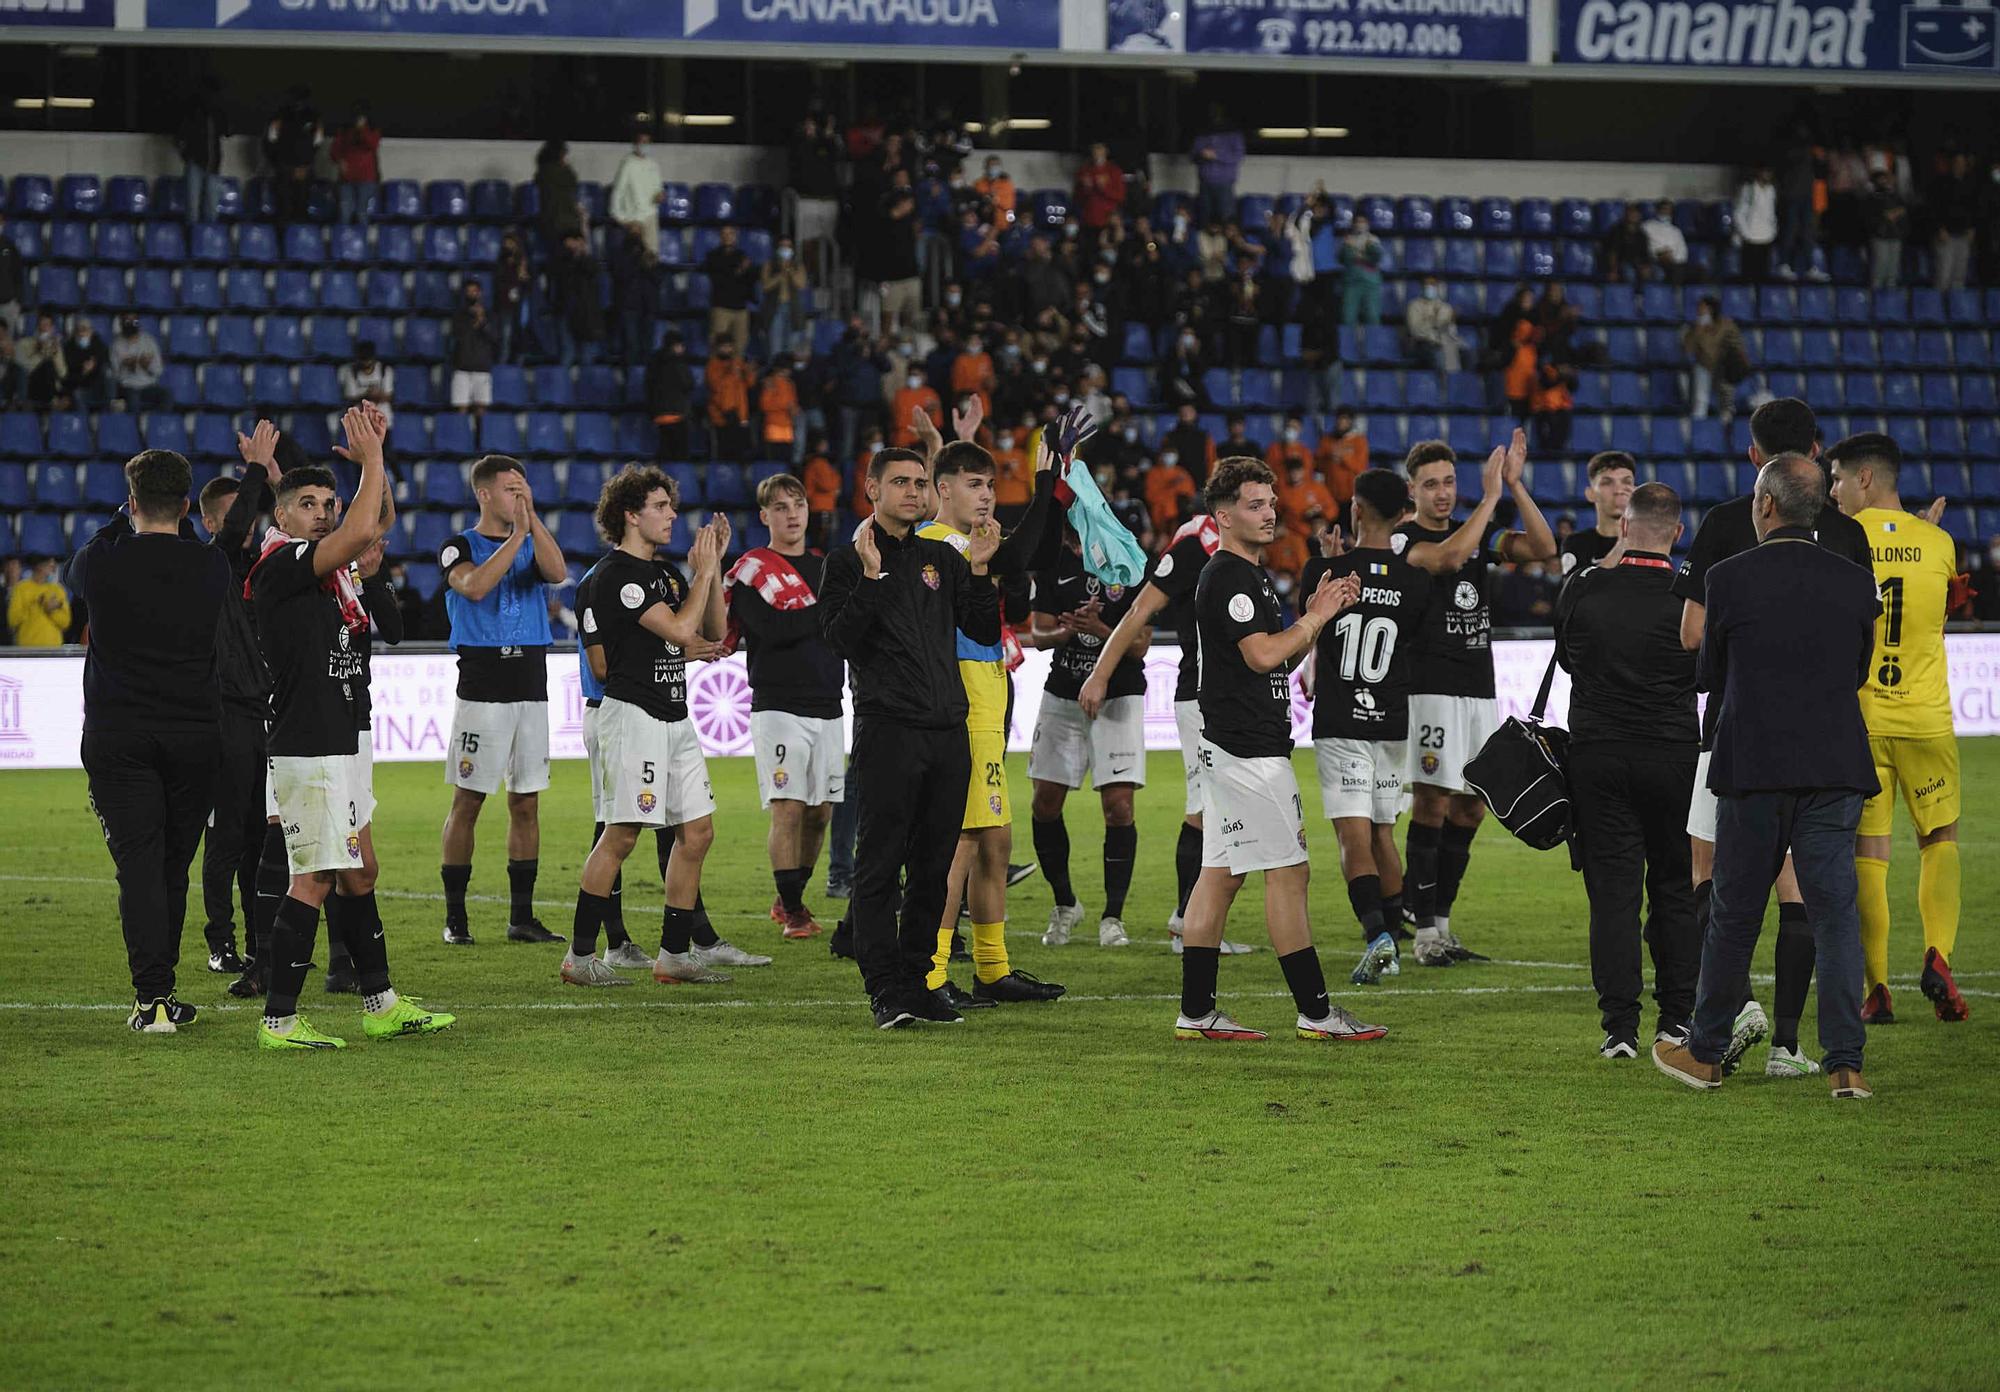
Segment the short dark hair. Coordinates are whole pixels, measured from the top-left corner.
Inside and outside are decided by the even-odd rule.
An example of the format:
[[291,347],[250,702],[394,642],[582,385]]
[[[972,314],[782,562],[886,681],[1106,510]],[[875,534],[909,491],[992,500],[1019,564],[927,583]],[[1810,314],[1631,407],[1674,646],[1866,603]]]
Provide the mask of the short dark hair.
[[621,543],[626,532],[626,513],[641,511],[654,490],[666,490],[670,502],[678,508],[678,491],[673,480],[657,468],[627,465],[603,484],[595,511],[595,519],[599,532],[614,546]]
[[336,480],[331,470],[321,466],[303,465],[286,470],[280,477],[274,489],[275,502],[281,503],[291,495],[304,488],[315,487],[337,492]]
[[356,361],[373,361],[377,356],[377,346],[373,338],[364,338],[357,341],[354,346]]
[[228,499],[233,499],[240,490],[241,485],[237,479],[223,475],[210,480],[201,490],[198,496],[198,511],[206,515],[214,505]]
[[1587,463],[1587,480],[1594,482],[1601,473],[1616,469],[1623,469],[1636,474],[1636,462],[1630,453],[1617,450],[1605,450],[1591,456]]
[[1807,455],[1797,452],[1784,452],[1767,461],[1758,474],[1754,499],[1769,495],[1774,501],[1780,525],[1808,527],[1815,526],[1826,501],[1824,477],[1819,465]]
[[1354,497],[1367,505],[1372,512],[1394,522],[1410,505],[1410,495],[1407,481],[1393,470],[1370,468],[1357,476],[1354,483]]
[[1851,467],[1867,466],[1887,474],[1892,481],[1898,477],[1903,460],[1901,448],[1891,436],[1877,432],[1860,432],[1845,437],[1826,453],[1830,463]]
[[1263,461],[1247,456],[1232,456],[1219,461],[1205,488],[1204,501],[1210,513],[1218,507],[1235,503],[1244,485],[1259,484],[1275,487],[1275,476]]
[[1805,402],[1796,398],[1786,397],[1773,399],[1756,408],[1750,417],[1751,439],[1768,460],[1782,454],[1790,453],[1809,457],[1819,436],[1815,414]]
[[788,473],[781,473],[764,479],[758,486],[756,493],[756,501],[760,510],[773,504],[781,494],[790,495],[805,499],[807,495],[803,484],[799,479]]
[[1681,499],[1674,489],[1663,483],[1650,482],[1635,489],[1627,507],[1626,516],[1629,528],[1667,536],[1680,523]]
[[124,467],[128,491],[138,511],[145,520],[162,521],[179,516],[187,501],[192,484],[192,469],[185,457],[174,451],[162,449],[147,449],[132,457]]
[[508,472],[521,473],[525,478],[525,469],[519,460],[501,454],[489,454],[482,457],[473,464],[470,478],[471,484],[475,489],[484,486],[489,486],[501,475]]
[[952,441],[941,448],[931,463],[931,474],[934,482],[961,474],[993,474],[997,471],[992,455],[982,447],[970,441]]
[[1457,460],[1455,452],[1444,440],[1433,439],[1417,442],[1411,446],[1404,461],[1403,472],[1408,479],[1414,481],[1419,470],[1425,465],[1442,462],[1456,467]]
[[905,447],[887,447],[879,450],[871,457],[868,468],[868,478],[879,481],[891,464],[897,462],[913,462],[928,467],[922,453]]

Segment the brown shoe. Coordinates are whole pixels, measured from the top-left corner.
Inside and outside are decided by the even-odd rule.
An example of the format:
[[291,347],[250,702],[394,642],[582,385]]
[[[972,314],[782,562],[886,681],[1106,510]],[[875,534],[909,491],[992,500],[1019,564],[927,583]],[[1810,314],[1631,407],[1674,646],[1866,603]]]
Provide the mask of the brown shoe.
[[1652,1056],[1657,1068],[1666,1075],[1689,1087],[1701,1090],[1712,1090],[1720,1087],[1724,1076],[1720,1063],[1703,1062],[1694,1056],[1686,1043],[1668,1039],[1656,1040],[1652,1048]]
[[1867,1099],[1872,1097],[1872,1091],[1860,1070],[1851,1068],[1835,1068],[1828,1073],[1831,1095],[1835,1099]]

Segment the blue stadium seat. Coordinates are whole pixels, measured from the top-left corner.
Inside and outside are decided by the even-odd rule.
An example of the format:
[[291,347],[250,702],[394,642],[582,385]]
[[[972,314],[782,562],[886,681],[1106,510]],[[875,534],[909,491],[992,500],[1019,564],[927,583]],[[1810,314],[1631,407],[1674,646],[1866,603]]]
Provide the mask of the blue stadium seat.
[[148,214],[154,221],[186,222],[187,210],[186,186],[183,175],[160,175],[151,183]]
[[695,197],[687,184],[670,181],[663,185],[664,200],[661,205],[661,219],[664,224],[685,225],[695,220]]
[[93,256],[89,227],[81,223],[66,222],[53,224],[49,230],[48,256],[57,261],[80,263],[89,262]]
[[1636,411],[1646,409],[1646,390],[1643,377],[1638,372],[1624,371],[1613,371],[1608,374],[1608,405],[1614,411]]
[[1645,354],[1638,330],[1624,327],[1613,327],[1605,330],[1604,338],[1605,350],[1605,361],[1614,367],[1638,367],[1645,362]]
[[407,223],[419,221],[423,214],[422,195],[418,183],[410,180],[390,180],[379,185],[377,217],[386,222]]
[[1405,235],[1426,237],[1436,234],[1438,227],[1436,204],[1429,198],[1420,196],[1405,196],[1397,202],[1395,225],[1397,230]]
[[[574,390],[577,404],[586,407],[614,408],[623,404],[624,391],[616,368],[601,364],[579,368]],[[815,354],[821,352],[815,342]]]
[[1618,416],[1611,419],[1610,448],[1626,452],[1637,458],[1647,458],[1650,453],[1650,437],[1644,422],[1636,416]]
[[589,180],[582,180],[578,186],[578,200],[584,211],[587,226],[594,227],[607,221],[608,192],[603,184]]
[[92,307],[106,309],[119,309],[130,303],[130,293],[122,271],[110,266],[92,266],[86,269],[83,282],[83,303]]
[[0,464],[0,511],[0,549],[0,556],[11,554],[14,542],[14,527],[11,517],[5,515],[28,508],[32,496],[27,466],[20,464]]
[[1907,292],[1908,302],[1907,319],[1921,325],[1940,325],[1946,322],[1946,316],[1943,297],[1937,290],[1925,287],[1920,287]]
[[[1808,375],[1808,388],[1804,398],[1817,411],[1829,412],[1839,409],[1871,411],[1882,409],[1884,402],[1882,388],[1873,372],[1848,372],[1842,379],[1835,379],[1832,373],[1816,373]],[[1838,380],[1839,386],[1831,386],[1831,380]]]
[[1951,341],[1946,331],[1935,329],[1922,329],[1916,333],[1916,361],[1921,368],[1949,369],[1952,365],[1953,357]]
[[424,466],[422,498],[425,503],[432,506],[456,509],[473,507],[475,503],[466,474],[466,465],[461,462],[434,460]]
[[422,240],[422,258],[427,264],[435,266],[456,266],[463,260],[463,244],[457,228],[431,225],[424,229]]
[[[1834,291],[1834,318],[1839,324],[1865,326],[1871,324],[1875,316],[1871,303],[1869,291],[1856,287],[1841,287]],[[1878,290],[1875,295],[1898,296],[1902,292],[1887,290]]]
[[211,364],[201,369],[200,376],[201,393],[199,405],[209,410],[238,411],[246,408],[249,399],[245,390],[242,370],[233,364]]
[[346,319],[336,315],[315,315],[306,322],[306,330],[312,356],[323,361],[345,361],[353,356],[353,346]]
[[1921,409],[1930,412],[1955,412],[1958,408],[1957,378],[1948,373],[1926,373],[1921,380]]
[[34,488],[36,505],[45,507],[68,508],[79,506],[82,501],[76,466],[69,464],[57,464],[43,463],[34,470],[35,478]]
[[1448,418],[1447,443],[1459,456],[1484,458],[1496,441],[1495,426],[1504,422],[1498,419],[1491,421],[1482,416],[1462,415]]
[[120,222],[104,222],[95,225],[95,256],[98,262],[118,265],[129,265],[140,261],[137,232],[133,224]]
[[[290,431],[293,440],[311,459],[338,462],[332,452],[332,442],[325,415],[317,411],[297,411],[287,418],[286,426]],[[406,422],[399,420],[396,430],[398,448],[416,443],[417,434],[421,429],[422,421]]]
[[[189,247],[185,229],[181,223],[154,223],[144,229],[143,248],[145,260],[163,264],[178,265],[189,259]],[[219,228],[213,228],[212,233],[223,240],[223,255],[218,258],[198,257],[194,259],[205,261],[222,261],[227,259],[226,238]]]
[[25,556],[47,555],[60,556],[68,553],[70,549],[60,518],[51,513],[25,513],[21,519],[20,529],[16,551]]
[[1906,328],[1882,328],[1877,335],[1881,364],[1886,367],[1915,367],[1918,361],[1914,330]]
[[472,417],[454,412],[434,417],[432,447],[436,453],[459,459],[469,458],[479,452],[474,433]]
[[[140,420],[141,433],[147,447],[169,450],[188,456],[193,452],[184,417],[176,411],[146,413]],[[3,422],[7,417],[0,417]]]
[[55,210],[55,195],[53,182],[47,176],[28,174],[13,175],[8,187],[7,211],[10,217],[23,218],[48,219]]
[[375,260],[377,264],[400,268],[413,265],[417,260],[414,238],[410,227],[398,224],[383,224],[377,228]]
[[563,501],[589,509],[598,502],[605,479],[605,464],[595,461],[576,460],[569,463],[560,496]]
[[[1797,362],[1808,367],[1833,367],[1837,361],[1836,344],[1833,331],[1824,329],[1808,329],[1799,334]],[[1771,348],[1771,339],[1778,335],[1767,335],[1762,361],[1774,363],[1778,361]],[[1869,365],[1873,359],[1872,351],[1864,361],[1848,365]],[[1842,333],[1853,333],[1857,331],[1847,330]]]
[[1572,392],[1574,408],[1579,411],[1601,411],[1609,405],[1608,388],[1603,371],[1581,370]]
[[1679,460],[1687,454],[1687,443],[1684,420],[1670,416],[1656,416],[1651,420],[1648,452],[1657,459]]
[[546,408],[568,408],[574,404],[574,392],[569,369],[558,365],[546,365],[534,370],[530,398],[534,405]]
[[1796,299],[1796,311],[1799,322],[1806,324],[1827,324],[1832,322],[1834,317],[1833,289],[1823,285],[1805,285],[1798,287]]
[[475,221],[495,224],[508,222],[512,216],[512,191],[506,180],[486,179],[473,182],[470,191],[470,213]]
[[398,271],[375,268],[365,272],[363,301],[367,309],[400,314],[409,308],[409,299],[402,274]]
[[359,225],[343,224],[329,229],[328,259],[335,264],[350,267],[364,267],[371,261],[367,230]]
[[284,229],[283,246],[283,260],[296,265],[318,265],[326,260],[326,242],[323,230],[319,227],[292,223]]
[[1402,406],[1402,388],[1399,375],[1392,371],[1378,368],[1368,372],[1362,389],[1361,406],[1366,412],[1393,413]]
[[[272,314],[265,317],[262,329],[262,355],[284,361],[297,361],[306,356],[306,346],[300,320],[292,316]],[[260,355],[255,351],[236,353],[225,346],[225,336],[220,327],[226,321],[219,321],[217,340],[218,352],[225,356],[254,357]]]
[[1756,319],[1764,324],[1790,324],[1797,321],[1797,298],[1793,287],[1765,285],[1759,289]]
[[694,191],[694,220],[699,223],[713,225],[736,221],[735,196],[734,190],[727,184],[710,182],[698,185]]
[[0,458],[23,460],[37,460],[44,452],[44,436],[40,417],[28,412],[8,412],[0,415]]
[[[597,534],[591,513],[578,509],[568,509],[558,514],[554,534],[559,546],[569,555],[593,555],[603,551],[605,544]],[[685,504],[687,496],[684,491],[682,497]]]
[[349,313],[357,312],[364,308],[359,278],[355,272],[347,270],[329,270],[322,273],[319,280],[317,299],[319,307]]
[[195,456],[212,459],[238,459],[236,440],[238,432],[235,422],[228,416],[204,413],[196,416],[192,442],[192,451]]
[[238,227],[236,242],[236,259],[251,265],[266,266],[275,264],[279,258],[279,247],[276,229],[268,224],[252,223]]
[[495,366],[491,374],[493,406],[501,411],[510,411],[526,407],[530,403],[525,372],[519,365],[500,364]]
[[1579,241],[1568,241],[1559,244],[1556,273],[1564,277],[1579,278],[1593,278],[1597,273],[1597,248],[1594,243]]
[[1967,412],[1983,412],[1990,413],[2000,410],[2000,401],[1996,401],[1996,385],[1992,376],[1982,372],[1965,374],[1956,379],[1960,400],[1960,407]]
[[528,413],[524,444],[525,453],[544,456],[558,456],[567,454],[569,450],[568,434],[561,415],[557,412],[536,410]]
[[1355,200],[1354,215],[1368,218],[1371,228],[1379,237],[1389,233],[1394,229],[1395,201],[1391,197],[1380,194],[1364,194]]
[[[299,365],[295,399],[302,406],[326,408],[344,404],[345,399],[339,388],[337,370],[332,364],[307,363]],[[399,400],[403,396],[401,375],[397,380]]]
[[64,175],[59,182],[57,200],[59,210],[63,216],[84,219],[93,219],[100,215],[103,207],[103,190],[99,176],[93,173]]
[[480,447],[484,452],[517,455],[525,452],[524,439],[518,419],[509,410],[488,411],[479,420]]
[[83,412],[53,412],[47,419],[47,451],[50,456],[63,459],[80,460],[92,457],[97,452],[89,419]]
[[150,209],[151,197],[148,183],[143,177],[127,176],[115,176],[106,181],[102,215],[111,218],[141,220],[147,217]]
[[715,463],[709,466],[704,490],[706,506],[723,509],[740,508],[750,505],[753,498],[743,470],[734,465]]
[[1405,374],[1404,389],[1404,405],[1413,410],[1436,411],[1444,407],[1443,392],[1440,374],[1433,371],[1419,371],[1414,370]]
[[[123,462],[139,452],[142,448],[136,417],[128,412],[107,412],[99,413],[97,424],[97,452],[100,457],[109,456],[120,469]],[[122,482],[117,502],[126,501]]]
[[1993,364],[1988,336],[1984,329],[1954,329],[1951,334],[1953,357],[1958,368],[1990,368]]
[[454,530],[450,516],[441,512],[422,511],[415,514],[411,520],[409,539],[415,554],[434,557]]
[[1687,318],[1680,294],[1672,287],[1649,282],[1642,288],[1640,310],[1641,317],[1649,324],[1678,325],[1685,323]]
[[84,465],[82,472],[82,503],[109,510],[118,508],[126,503],[129,492],[121,463],[99,462]]
[[402,339],[402,354],[408,360],[426,363],[441,361],[445,355],[444,328],[440,320],[426,318],[413,318],[405,321]]
[[[1922,390],[1915,374],[1908,372],[1889,372],[1883,377],[1882,406],[1891,412],[1908,413],[1924,409]],[[1850,405],[1860,405],[1850,398]]]
[[1873,367],[1879,362],[1874,333],[1867,330],[1846,329],[1839,331],[1838,348],[1838,360],[1844,367]]
[[1590,203],[1586,200],[1574,198],[1563,198],[1556,203],[1554,211],[1554,235],[1570,238],[1588,238],[1595,235],[1594,216]]
[[[1414,237],[1403,241],[1401,255],[1391,262],[1404,273],[1413,276],[1424,276],[1438,272],[1440,261],[1438,241],[1429,237]],[[1390,296],[1385,293],[1383,307],[1384,316],[1391,316],[1398,311],[1388,303]],[[1394,290],[1393,282],[1384,291]]]
[[1488,244],[1469,239],[1446,241],[1438,267],[1442,275],[1456,279],[1475,279],[1485,271],[1484,252]]
[[227,308],[234,310],[261,311],[271,307],[270,291],[265,272],[240,268],[227,272],[224,288],[224,302]]
[[[1436,222],[1438,231],[1447,237],[1461,237],[1473,235],[1481,230],[1479,214],[1472,200],[1461,196],[1446,196],[1436,201]],[[1497,232],[1491,235],[1512,235],[1510,228],[1507,232]],[[1508,217],[1511,222],[1511,206]]]
[[1973,417],[1965,422],[1965,453],[1974,459],[2000,460],[2000,421],[1990,417]]
[[1908,458],[1925,459],[1931,451],[1925,420],[1916,416],[1899,416],[1889,418],[1887,432]]
[[271,303],[277,309],[301,313],[309,312],[317,307],[317,297],[314,291],[310,273],[296,268],[278,270],[273,277]]
[[1687,451],[1691,457],[1706,459],[1725,458],[1728,453],[1728,443],[1721,422],[1712,418],[1703,418],[1690,421]]
[[1517,235],[1526,237],[1549,238],[1556,234],[1556,216],[1552,203],[1547,198],[1531,197],[1520,200],[1510,216],[1507,210],[1507,200],[1500,198],[1482,199],[1480,205],[1481,229],[1486,235],[1504,237]]
[[1067,218],[1068,212],[1066,191],[1058,188],[1037,190],[1028,196],[1024,209],[1030,216],[1031,226],[1038,229],[1058,228]]
[[1950,324],[1976,326],[1985,324],[1986,318],[1979,291],[1971,289],[1957,289],[1947,293],[1947,319]]
[[1964,433],[1960,420],[1955,416],[1930,416],[1926,422],[1929,440],[1929,451],[1933,458],[1961,458],[1966,452]]
[[1484,267],[1486,276],[1491,280],[1514,281],[1523,275],[1523,261],[1520,242],[1495,239],[1484,242]]
[[462,229],[463,260],[470,265],[490,266],[496,263],[500,254],[503,237],[501,229],[490,225],[474,224]]
[[470,200],[466,184],[458,180],[435,180],[426,185],[424,191],[425,212],[429,219],[460,223],[471,215]]
[[262,411],[272,408],[288,409],[296,403],[297,395],[289,369],[278,363],[259,363],[252,366],[249,389],[249,399]]
[[212,345],[206,319],[199,315],[177,314],[169,316],[165,322],[166,340],[163,346],[168,356],[197,362],[210,356]]
[[578,456],[608,458],[616,455],[616,428],[612,417],[607,414],[592,412],[579,412],[573,416],[573,449]]

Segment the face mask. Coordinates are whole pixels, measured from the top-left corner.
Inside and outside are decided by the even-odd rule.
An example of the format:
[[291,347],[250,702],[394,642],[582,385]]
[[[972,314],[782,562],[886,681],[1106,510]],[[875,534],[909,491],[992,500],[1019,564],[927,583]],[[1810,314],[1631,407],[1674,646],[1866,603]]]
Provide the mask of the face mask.
[[947,305],[953,307],[958,307],[962,301],[962,295],[955,292],[946,295],[945,298]]
[[913,345],[908,342],[902,342],[897,345],[897,351],[899,355],[907,357],[912,355],[914,350]]
[[1103,285],[1107,284],[1111,278],[1110,271],[1101,269],[1094,273],[1093,278],[1094,282],[1099,285]]
[[1002,434],[997,437],[996,442],[997,447],[1002,451],[1007,451],[1012,449],[1013,445],[1013,436],[1006,434]]
[[1112,491],[1115,482],[1113,470],[1107,468],[1097,471],[1094,476],[1101,492],[1108,494]]
[[1136,441],[1139,433],[1136,427],[1132,426],[1127,426],[1123,432],[1123,438],[1128,442]]
[[1110,264],[1115,264],[1117,257],[1117,252],[1115,248],[1107,247],[1099,251],[1099,259],[1104,262]]
[[1079,235],[1080,227],[1078,224],[1065,224],[1064,229],[1064,235],[1066,240],[1073,240]]
[[1712,323],[1712,317],[1707,311],[1698,313],[1696,323],[1705,326]]
[[983,353],[983,345],[977,340],[973,340],[968,342],[965,348],[966,354],[977,357]]
[[1046,360],[1038,359],[1033,361],[1031,365],[1032,371],[1038,374],[1045,373],[1048,365]]
[[1195,335],[1189,334],[1182,337],[1180,341],[1183,350],[1190,353],[1194,352],[1198,347],[1198,339]]
[[1286,427],[1283,432],[1283,438],[1288,443],[1295,443],[1299,440],[1301,433],[1300,429],[1296,427]]
[[1003,356],[1010,360],[1017,360],[1020,356],[1021,350],[1018,344],[1008,344],[1003,346],[1002,351]]
[[793,249],[788,247],[782,247],[777,250],[777,257],[782,262],[788,262],[792,260],[794,255]]
[[1070,395],[1066,392],[1056,392],[1053,397],[1054,402],[1059,406],[1066,406],[1070,400]]
[[1425,298],[1434,300],[1440,298],[1441,294],[1441,287],[1433,285],[1425,285],[1423,292]]
[[1170,468],[1177,465],[1178,457],[1177,452],[1169,450],[1161,453],[1159,460],[1162,467]]
[[866,446],[865,453],[871,457],[883,447],[880,441],[871,441]]
[[906,383],[909,389],[914,390],[919,389],[923,384],[923,379],[919,376],[912,374],[906,379]]

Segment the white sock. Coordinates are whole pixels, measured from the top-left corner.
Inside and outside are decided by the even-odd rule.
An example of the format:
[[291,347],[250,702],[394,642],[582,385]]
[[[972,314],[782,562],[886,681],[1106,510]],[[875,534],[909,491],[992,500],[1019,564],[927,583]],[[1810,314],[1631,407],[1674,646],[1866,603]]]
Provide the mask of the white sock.
[[1442,941],[1447,930],[1441,925],[1417,928],[1415,936],[1418,942],[1433,942]]
[[280,1017],[265,1015],[263,1024],[270,1033],[280,1036],[288,1036],[293,1030],[297,1022],[297,1014],[290,1014]]
[[1449,935],[1449,915],[1438,915],[1433,919],[1439,931],[1444,934]]
[[380,1014],[389,1010],[398,1002],[398,996],[392,988],[379,993],[366,995],[363,1001],[364,1009],[367,1013]]

